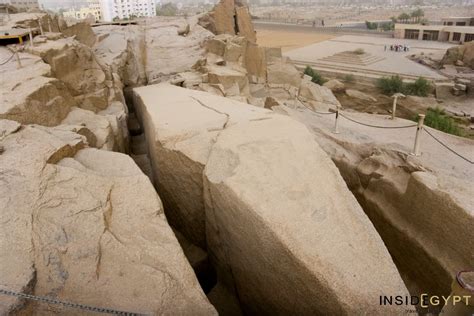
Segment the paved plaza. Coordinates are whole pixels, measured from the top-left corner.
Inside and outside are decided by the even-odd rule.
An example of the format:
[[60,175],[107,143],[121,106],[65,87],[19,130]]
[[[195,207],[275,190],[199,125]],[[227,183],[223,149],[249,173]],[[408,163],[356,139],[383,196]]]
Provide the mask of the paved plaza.
[[[454,44],[434,41],[424,41],[362,36],[345,35],[286,52],[285,55],[291,58],[295,63],[303,65],[307,64],[317,68],[319,67],[351,71],[362,73],[385,75],[395,74],[413,76],[422,76],[430,79],[439,80],[447,79],[437,72],[430,68],[410,60],[407,56],[413,54],[422,52],[427,55],[442,56],[448,48],[454,46]],[[331,61],[330,57],[342,52],[349,51],[353,51],[360,48],[367,53],[376,57],[380,57],[378,61],[367,65],[353,64]],[[408,52],[400,52],[390,51],[389,47],[396,44],[407,45],[411,48]]]

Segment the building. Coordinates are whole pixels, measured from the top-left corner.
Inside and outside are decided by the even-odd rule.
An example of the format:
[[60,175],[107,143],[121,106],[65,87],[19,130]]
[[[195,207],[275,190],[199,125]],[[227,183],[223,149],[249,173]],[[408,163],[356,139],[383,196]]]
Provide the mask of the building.
[[394,38],[413,39],[422,40],[443,41],[463,44],[461,43],[469,42],[474,40],[474,18],[470,17],[467,18],[463,17],[453,17],[449,18],[443,18],[440,24],[434,25],[408,24],[395,24]]
[[7,4],[11,5],[15,7],[20,11],[32,11],[39,10],[40,6],[38,0],[0,0],[0,4]]
[[156,15],[156,0],[100,0],[100,5],[102,16],[104,21],[112,21],[115,19],[128,19],[136,17],[150,17]]
[[474,17],[450,17],[448,18],[443,18],[441,21],[443,25],[448,26],[474,26]]
[[100,2],[99,0],[87,0],[87,6],[85,7],[77,8],[73,8],[69,10],[62,13],[64,17],[74,18],[79,19],[85,19],[92,16],[95,20],[97,22],[103,20],[102,17]]

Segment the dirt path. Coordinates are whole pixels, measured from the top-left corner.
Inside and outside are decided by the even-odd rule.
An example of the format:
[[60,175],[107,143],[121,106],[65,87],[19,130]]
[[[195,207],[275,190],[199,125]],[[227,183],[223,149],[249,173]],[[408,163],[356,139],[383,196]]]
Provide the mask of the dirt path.
[[309,27],[308,31],[290,30],[285,30],[281,28],[255,24],[257,32],[257,41],[259,45],[267,47],[281,47],[283,52],[302,47],[315,43],[321,42],[336,37],[336,35],[311,32]]

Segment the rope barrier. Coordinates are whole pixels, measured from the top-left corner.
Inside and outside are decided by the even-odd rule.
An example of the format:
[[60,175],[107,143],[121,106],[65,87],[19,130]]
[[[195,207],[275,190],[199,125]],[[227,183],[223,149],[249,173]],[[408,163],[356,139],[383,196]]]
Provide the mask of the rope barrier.
[[455,151],[451,148],[445,144],[432,134],[429,132],[428,128],[423,129],[426,131],[428,135],[429,135],[437,142],[448,150],[462,159],[466,161],[471,164],[474,164],[474,162],[463,156]]
[[[312,111],[313,113],[325,115],[332,114],[336,114],[336,118],[335,133],[338,133],[337,125],[337,121],[338,113],[343,117],[348,120],[361,125],[374,128],[389,129],[400,129],[416,127],[418,126],[418,124],[414,124],[402,126],[392,126],[394,127],[386,126],[374,125],[365,123],[355,120],[340,112],[341,111],[335,112],[324,112]],[[420,130],[425,130],[429,136],[430,136],[437,142],[452,153],[471,164],[474,164],[474,161],[471,160],[465,157],[454,150],[440,140],[429,131],[428,128],[423,128],[423,125]],[[415,148],[415,154],[418,155],[417,150]],[[416,143],[414,147],[417,147]]]
[[12,59],[15,55],[15,53],[14,53],[5,61],[0,63],[0,66],[2,66],[6,64],[12,60]]
[[418,124],[414,124],[402,126],[392,126],[394,127],[387,126],[373,125],[357,121],[341,113],[340,114],[340,115],[348,120],[361,125],[369,127],[385,129],[399,129],[416,127],[417,125]]
[[73,308],[90,311],[92,312],[103,313],[118,315],[133,316],[140,316],[144,314],[142,314],[127,312],[110,309],[106,308],[96,307],[80,304],[62,301],[47,297],[36,296],[28,294],[15,292],[8,290],[0,289],[0,294],[21,298],[26,299],[37,301],[50,304],[61,305],[65,307]]
[[314,113],[323,115],[327,115],[336,114],[336,112],[326,112],[312,111]]

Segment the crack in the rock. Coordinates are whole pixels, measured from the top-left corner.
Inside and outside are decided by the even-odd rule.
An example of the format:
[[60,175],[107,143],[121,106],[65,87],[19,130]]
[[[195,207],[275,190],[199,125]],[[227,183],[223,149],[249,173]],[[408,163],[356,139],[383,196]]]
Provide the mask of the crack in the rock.
[[189,97],[194,100],[200,104],[202,106],[217,113],[221,115],[225,115],[226,116],[226,120],[222,127],[222,131],[223,130],[227,127],[228,121],[229,123],[230,118],[229,114],[216,110],[216,109],[209,106],[205,104],[200,100],[192,96]]

